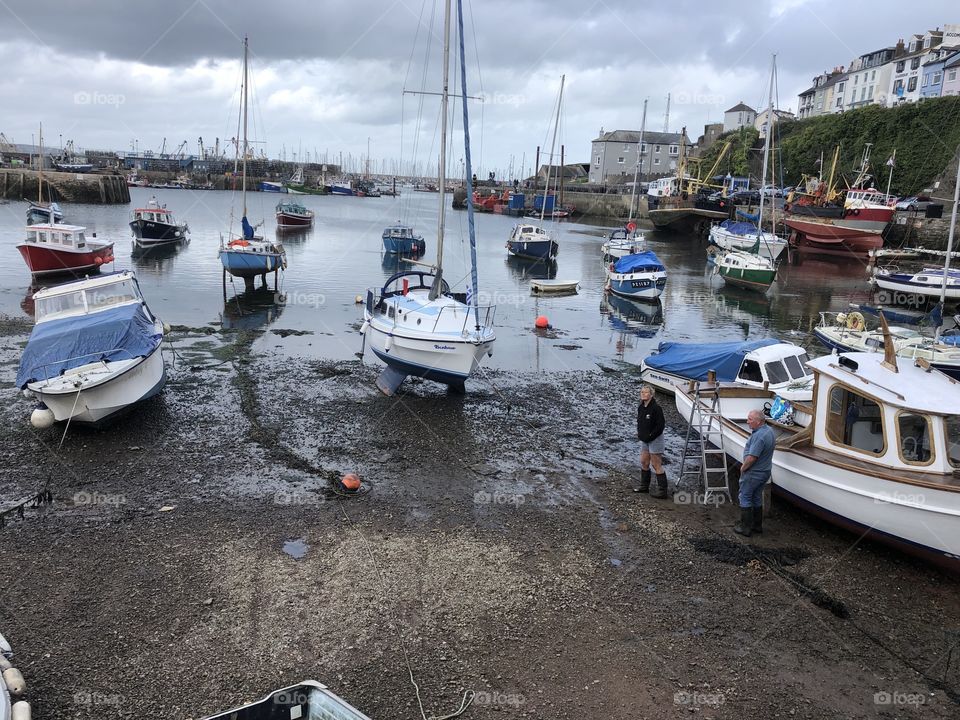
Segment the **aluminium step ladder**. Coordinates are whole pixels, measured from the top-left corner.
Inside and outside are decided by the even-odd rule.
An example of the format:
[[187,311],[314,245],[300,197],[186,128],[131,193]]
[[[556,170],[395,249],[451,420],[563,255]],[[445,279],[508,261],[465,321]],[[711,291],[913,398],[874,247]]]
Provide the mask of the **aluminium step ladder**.
[[[679,484],[687,476],[695,476],[704,489],[704,504],[712,503],[714,496],[721,495],[730,500],[728,465],[723,441],[722,422],[719,393],[717,384],[697,382],[693,389],[692,404],[680,467]],[[711,457],[720,457],[720,467],[709,462]],[[710,399],[709,407],[704,407],[703,399]]]

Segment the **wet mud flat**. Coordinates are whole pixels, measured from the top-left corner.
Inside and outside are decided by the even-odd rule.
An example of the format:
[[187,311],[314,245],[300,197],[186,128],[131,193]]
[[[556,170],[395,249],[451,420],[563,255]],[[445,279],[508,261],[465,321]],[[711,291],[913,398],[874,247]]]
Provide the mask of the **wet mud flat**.
[[[762,537],[745,541],[732,534],[733,507],[704,506],[691,486],[666,502],[631,492],[637,477],[633,419],[639,380],[629,366],[550,374],[481,372],[461,397],[429,382],[408,382],[397,398],[382,397],[373,386],[379,366],[358,361],[331,363],[286,357],[283,334],[177,327],[165,391],[107,431],[84,431],[34,430],[26,423],[31,404],[11,387],[26,328],[0,321],[0,407],[6,432],[0,436],[0,505],[47,487],[54,502],[9,518],[0,532],[0,628],[15,647],[38,718],[200,718],[309,677],[323,682],[374,718],[420,718],[408,668],[413,670],[427,716],[451,713],[469,691],[474,701],[463,717],[618,718],[777,718],[956,717],[960,706],[960,583],[932,569],[836,530],[778,503]],[[667,397],[660,397],[668,417],[668,470],[677,468],[685,427]],[[369,492],[346,498],[331,490],[331,482],[347,471],[360,473]]]

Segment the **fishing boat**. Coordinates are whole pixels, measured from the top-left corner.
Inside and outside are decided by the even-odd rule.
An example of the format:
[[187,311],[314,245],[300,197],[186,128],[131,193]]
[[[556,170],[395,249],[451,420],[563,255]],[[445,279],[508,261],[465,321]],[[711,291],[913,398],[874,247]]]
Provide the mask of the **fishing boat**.
[[368,716],[362,713],[332,692],[325,686],[315,681],[308,680],[300,683],[271,692],[259,700],[203,719],[204,720],[277,720],[291,718],[301,718],[305,720],[327,718],[334,720],[371,720]]
[[[923,360],[898,360],[890,340],[885,353],[855,353],[822,356],[806,363],[815,376],[813,404],[793,403],[794,426],[767,420],[777,437],[771,472],[774,493],[819,517],[855,533],[857,537],[878,541],[942,566],[953,572],[960,572],[960,555],[956,544],[958,519],[960,515],[960,414],[960,386],[957,381],[933,369]],[[760,410],[775,398],[773,391],[719,383],[675,389],[676,409],[692,423],[706,422],[715,397],[719,402],[723,451],[739,462],[751,432],[746,423],[749,411]]]
[[[445,0],[445,22],[441,108],[437,249],[435,264],[424,269],[397,272],[381,287],[367,290],[361,333],[373,352],[387,366],[377,380],[377,387],[387,395],[393,395],[407,376],[412,375],[443,383],[461,392],[466,381],[486,355],[491,355],[495,337],[493,325],[495,306],[479,306],[476,243],[474,223],[473,191],[464,42],[460,42],[460,56],[465,168],[471,265],[470,284],[466,293],[453,293],[443,276],[443,253],[446,210],[446,184],[447,130],[449,109],[450,0]],[[458,3],[458,37],[463,38],[462,9]]]
[[639,253],[625,256],[607,266],[606,271],[607,278],[605,290],[621,296],[633,299],[654,300],[661,296],[667,283],[667,272],[664,265],[653,251],[646,251]]
[[814,334],[824,346],[840,352],[885,352],[887,341],[892,342],[896,356],[911,359],[922,359],[933,367],[952,377],[960,379],[960,349],[955,344],[938,341],[910,328],[895,326],[889,327],[889,333],[881,329],[867,329],[864,317],[858,312],[846,313],[820,312],[820,323],[814,329]]
[[99,277],[70,282],[42,290],[33,295],[36,323],[21,357],[15,385],[40,401],[30,420],[38,427],[46,427],[55,422],[70,421],[74,423],[101,424],[160,391],[166,378],[160,347],[164,336],[164,327],[147,306],[133,271],[124,271]]
[[407,255],[421,255],[425,252],[426,244],[424,238],[420,235],[415,234],[413,226],[398,224],[383,229],[382,240],[385,252],[394,254]]
[[292,228],[304,228],[312,226],[314,218],[314,213],[306,208],[302,203],[292,200],[286,200],[279,202],[275,209],[276,215],[276,220],[278,229]]
[[916,296],[939,297],[945,287],[945,298],[952,300],[960,300],[960,270],[955,269],[947,270],[943,268],[927,267],[918,272],[900,272],[895,268],[878,268],[873,275],[872,283],[882,290]]
[[601,251],[605,262],[615,261],[627,255],[637,254],[645,251],[647,247],[645,233],[638,231],[635,223],[631,221],[623,228],[614,229],[609,235],[607,240],[601,246]]
[[26,691],[26,684],[20,671],[12,664],[13,654],[11,646],[1,633],[0,636],[0,669],[4,670],[0,676],[0,720],[28,720],[31,716],[31,706],[24,698]]
[[99,272],[102,266],[114,262],[113,242],[104,242],[86,238],[86,227],[58,223],[29,225],[26,229],[27,238],[16,246],[34,278],[58,275],[78,275]]
[[[765,205],[765,197],[761,194],[756,225],[751,227],[753,242],[746,246],[751,236],[741,232],[750,223],[735,223],[711,228],[710,235],[712,243],[726,250],[711,257],[715,265],[714,271],[721,276],[725,284],[765,293],[775,280],[777,272],[776,260],[786,245],[785,241],[780,240],[775,234],[762,231]],[[772,168],[770,162],[773,128],[765,134],[762,173],[763,182],[767,182],[767,170]],[[771,63],[767,117],[774,118],[773,90],[776,78],[776,56],[774,53]],[[770,210],[772,216],[774,210],[773,197],[770,196]],[[771,217],[771,227],[775,225]]]
[[262,236],[256,235],[255,228],[248,222],[246,197],[247,193],[247,159],[249,155],[247,131],[248,119],[248,40],[245,35],[243,49],[243,68],[242,117],[243,132],[242,149],[242,178],[241,197],[243,206],[240,233],[235,233],[231,227],[226,235],[221,234],[220,239],[219,258],[223,267],[225,288],[226,273],[243,279],[248,290],[252,288],[256,277],[260,276],[266,286],[266,274],[274,272],[275,283],[280,270],[286,269],[287,264],[286,253],[281,243],[268,241]]
[[353,196],[356,194],[353,184],[350,180],[344,179],[333,181],[329,189],[330,194]]
[[814,376],[805,366],[810,357],[801,346],[768,338],[759,340],[712,343],[661,342],[656,352],[641,362],[641,380],[667,393],[673,393],[677,387],[686,386],[692,381],[699,382],[706,381],[712,372],[717,381],[734,383],[753,388],[767,388],[785,399],[793,401],[809,401],[812,397]]
[[758,249],[760,255],[775,261],[788,246],[788,242],[771,232],[761,231],[757,225],[751,222],[726,220],[721,223],[711,227],[709,237],[711,243],[724,250],[738,250],[751,252],[759,236],[761,241]]
[[187,223],[178,223],[173,214],[165,205],[161,206],[155,197],[151,197],[145,208],[135,208],[130,226],[137,243],[144,246],[184,241],[189,230]]
[[288,193],[288,189],[282,182],[266,181],[261,181],[259,185],[259,190],[263,192],[281,193],[282,194]]
[[550,194],[550,184],[553,165],[552,161],[560,119],[565,81],[565,76],[562,75],[557,104],[556,118],[553,124],[551,147],[551,161],[548,165],[540,211],[539,222],[526,220],[514,226],[506,245],[509,253],[513,256],[530,259],[554,260],[557,256],[559,247],[555,233],[544,228],[544,222],[548,208],[553,211],[553,198]]

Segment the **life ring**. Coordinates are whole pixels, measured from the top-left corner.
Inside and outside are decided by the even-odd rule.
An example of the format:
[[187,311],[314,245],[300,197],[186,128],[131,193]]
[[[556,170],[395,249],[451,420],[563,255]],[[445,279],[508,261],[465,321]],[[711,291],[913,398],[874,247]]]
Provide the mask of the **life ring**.
[[859,312],[854,312],[846,315],[845,322],[846,328],[852,331],[859,332],[865,330],[865,321],[863,315]]
[[631,233],[635,231],[637,226],[634,222],[630,222],[626,225],[626,229]]

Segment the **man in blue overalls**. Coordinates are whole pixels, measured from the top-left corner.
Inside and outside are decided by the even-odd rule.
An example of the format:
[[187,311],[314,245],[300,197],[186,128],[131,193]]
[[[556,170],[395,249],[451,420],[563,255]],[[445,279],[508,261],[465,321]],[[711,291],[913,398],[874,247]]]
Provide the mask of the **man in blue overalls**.
[[754,533],[762,533],[763,502],[762,501],[763,487],[770,478],[772,469],[772,462],[776,441],[773,431],[766,423],[763,413],[753,409],[748,415],[747,423],[752,432],[744,448],[744,457],[740,472],[739,501],[741,517],[739,523],[734,527],[734,532],[749,537]]

